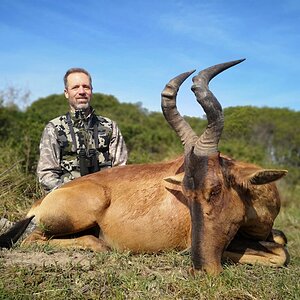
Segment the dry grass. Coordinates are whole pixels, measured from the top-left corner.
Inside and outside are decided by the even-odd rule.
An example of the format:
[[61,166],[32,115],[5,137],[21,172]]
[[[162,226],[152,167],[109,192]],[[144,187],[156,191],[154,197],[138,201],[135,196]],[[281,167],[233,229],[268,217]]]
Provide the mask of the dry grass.
[[7,148],[1,147],[0,156],[0,217],[5,217],[12,221],[17,220],[23,217],[25,211],[29,208],[36,198],[40,196],[41,192],[37,186],[36,180],[33,175],[25,175],[21,163],[22,161],[12,149],[8,147]]

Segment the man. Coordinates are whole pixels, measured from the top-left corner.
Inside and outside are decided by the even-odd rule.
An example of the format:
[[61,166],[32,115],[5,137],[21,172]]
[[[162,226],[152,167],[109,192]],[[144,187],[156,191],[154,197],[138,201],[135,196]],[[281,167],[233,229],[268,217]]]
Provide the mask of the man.
[[[69,104],[70,109],[66,115],[60,116],[50,121],[46,126],[43,132],[40,144],[40,157],[37,168],[37,175],[40,182],[46,193],[48,193],[65,183],[75,178],[114,166],[125,165],[127,160],[127,151],[125,143],[120,130],[115,122],[105,117],[96,115],[90,104],[93,94],[92,79],[89,73],[85,69],[79,68],[72,68],[67,71],[64,77],[64,83],[65,87],[64,92]],[[0,232],[4,232],[15,224],[4,218],[0,218]],[[34,219],[33,219],[27,229],[23,238],[32,232],[36,227]]]
[[[92,98],[92,80],[90,75],[85,69],[79,68],[71,68],[66,73],[64,77],[64,92],[69,104],[69,111],[66,115],[60,116],[50,121],[44,129],[40,143],[40,156],[37,168],[37,175],[40,182],[46,193],[50,192],[65,183],[75,178],[107,168],[119,165],[125,165],[127,160],[127,151],[125,143],[121,133],[116,123],[108,118],[96,115],[94,110],[90,105]],[[12,227],[14,223],[4,218],[0,218],[0,233]],[[36,226],[34,218],[27,229],[23,238],[32,232]]]
[[85,69],[79,68],[71,68],[66,73],[64,77],[64,83],[65,87],[64,92],[65,96],[68,101],[70,110],[66,115],[60,116],[50,121],[46,126],[43,132],[40,144],[40,157],[37,168],[37,174],[39,181],[46,192],[49,192],[65,183],[75,178],[107,168],[112,166],[125,165],[127,160],[127,151],[125,143],[121,133],[116,123],[108,118],[96,115],[90,104],[92,97],[92,80],[90,75]]

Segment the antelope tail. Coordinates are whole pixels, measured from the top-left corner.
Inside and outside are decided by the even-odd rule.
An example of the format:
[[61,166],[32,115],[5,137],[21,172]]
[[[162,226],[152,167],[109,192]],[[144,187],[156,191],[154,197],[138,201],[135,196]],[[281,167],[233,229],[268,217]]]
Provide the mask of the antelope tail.
[[15,244],[25,231],[28,226],[33,218],[35,217],[33,216],[29,217],[17,222],[5,233],[1,235],[0,236],[0,248],[5,248],[9,249]]

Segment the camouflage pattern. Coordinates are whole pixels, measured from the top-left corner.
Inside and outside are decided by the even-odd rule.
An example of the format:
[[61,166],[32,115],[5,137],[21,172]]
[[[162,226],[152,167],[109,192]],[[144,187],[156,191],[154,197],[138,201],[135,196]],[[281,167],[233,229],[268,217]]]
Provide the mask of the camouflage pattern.
[[[74,131],[75,143],[74,143],[67,120],[67,115],[60,116],[50,121],[46,126],[43,132],[40,144],[40,157],[37,168],[37,173],[39,181],[46,192],[49,192],[67,182],[81,176],[80,172],[78,156],[80,149],[85,149],[86,153],[95,148],[101,170],[110,166],[125,165],[127,160],[127,151],[125,143],[121,133],[116,123],[108,118],[96,115],[94,111],[86,118],[81,110],[74,113],[70,113],[70,119]],[[95,128],[98,133],[96,138],[94,132]]]

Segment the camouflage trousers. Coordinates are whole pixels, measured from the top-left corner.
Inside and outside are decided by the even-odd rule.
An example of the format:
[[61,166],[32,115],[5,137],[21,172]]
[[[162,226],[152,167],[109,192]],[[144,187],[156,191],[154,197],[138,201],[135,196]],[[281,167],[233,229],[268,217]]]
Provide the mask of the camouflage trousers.
[[0,221],[0,234],[3,234],[4,233],[14,225],[16,223],[9,221],[9,220],[5,218],[1,218]]

